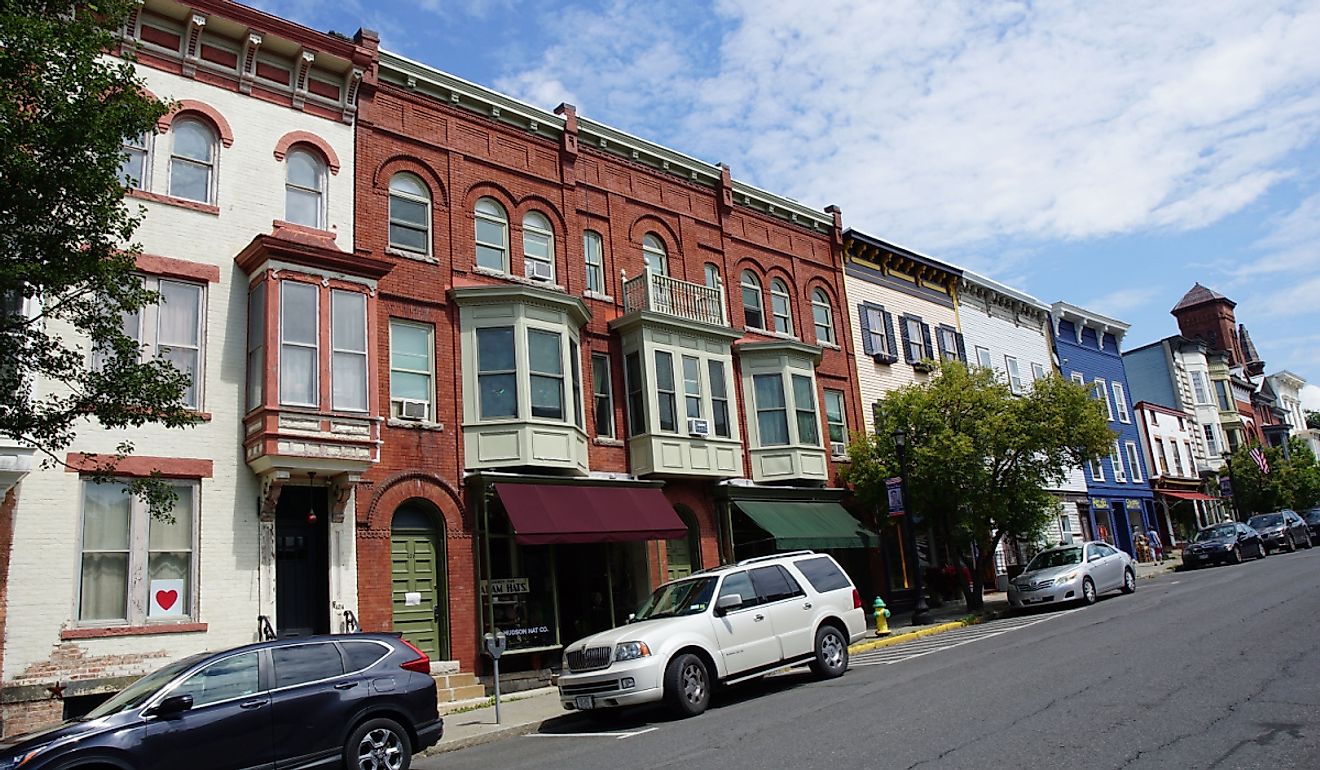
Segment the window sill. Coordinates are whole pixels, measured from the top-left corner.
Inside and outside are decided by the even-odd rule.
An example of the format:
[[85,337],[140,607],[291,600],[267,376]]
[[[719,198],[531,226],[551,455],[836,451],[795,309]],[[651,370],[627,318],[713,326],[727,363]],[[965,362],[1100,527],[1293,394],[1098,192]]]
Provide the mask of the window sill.
[[444,431],[444,424],[431,422],[404,420],[396,418],[390,418],[386,421],[388,426],[394,428],[438,432]]
[[191,210],[216,216],[220,214],[219,206],[133,188],[125,189],[125,196]]
[[194,411],[193,414],[196,418],[198,420],[202,422],[211,422],[213,418],[212,414],[210,412],[200,411]]
[[593,443],[598,446],[615,447],[625,447],[625,442],[619,439],[606,437],[597,437],[593,439]]
[[439,260],[435,257],[416,252],[407,251],[393,247],[387,247],[383,252],[388,255],[430,264],[439,264]]
[[497,278],[521,285],[537,287],[560,293],[567,293],[564,286],[551,282],[532,279],[478,265],[472,267],[475,274]]
[[819,346],[823,348],[837,351],[842,349],[840,345],[831,342],[818,340],[816,343]]
[[163,634],[196,633],[208,631],[208,624],[200,622],[182,622],[180,623],[163,623],[140,626],[120,626],[77,628],[60,630],[60,640],[70,640],[132,636],[143,636]]
[[610,295],[596,292],[594,291],[588,290],[584,292],[584,298],[612,304],[614,302],[614,298]]

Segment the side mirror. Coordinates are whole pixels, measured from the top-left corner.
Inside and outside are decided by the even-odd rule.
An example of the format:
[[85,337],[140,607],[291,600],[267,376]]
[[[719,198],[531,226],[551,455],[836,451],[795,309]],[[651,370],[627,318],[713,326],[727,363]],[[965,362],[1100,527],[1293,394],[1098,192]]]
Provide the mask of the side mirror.
[[167,718],[175,716],[191,709],[193,705],[193,696],[189,694],[180,694],[167,697],[150,710],[148,716]]
[[731,610],[739,608],[743,602],[741,594],[733,594],[721,595],[717,600],[715,607],[717,615],[721,615],[726,613]]
[[636,615],[635,613],[630,613],[627,617],[626,623],[630,623],[635,621]]

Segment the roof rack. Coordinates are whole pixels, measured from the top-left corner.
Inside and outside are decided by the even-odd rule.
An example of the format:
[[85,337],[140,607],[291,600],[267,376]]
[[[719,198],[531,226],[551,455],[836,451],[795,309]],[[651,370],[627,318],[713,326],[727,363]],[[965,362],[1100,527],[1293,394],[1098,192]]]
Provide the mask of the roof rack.
[[816,553],[811,550],[801,550],[765,556],[750,558],[737,562],[737,566],[743,566],[755,563],[784,558],[807,555],[813,555]]

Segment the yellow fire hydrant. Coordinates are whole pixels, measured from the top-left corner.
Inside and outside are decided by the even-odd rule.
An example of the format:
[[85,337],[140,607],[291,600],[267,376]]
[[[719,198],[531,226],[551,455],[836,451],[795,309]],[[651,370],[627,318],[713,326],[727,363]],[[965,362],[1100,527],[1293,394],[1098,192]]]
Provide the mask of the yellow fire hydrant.
[[874,600],[874,612],[876,636],[886,636],[890,634],[890,630],[888,626],[888,619],[891,615],[882,598],[878,597]]

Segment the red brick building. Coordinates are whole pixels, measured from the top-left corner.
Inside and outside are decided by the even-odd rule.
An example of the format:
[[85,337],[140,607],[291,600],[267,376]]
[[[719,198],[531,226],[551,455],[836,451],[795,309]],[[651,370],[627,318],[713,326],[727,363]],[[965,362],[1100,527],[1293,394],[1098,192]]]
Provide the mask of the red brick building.
[[[729,171],[579,117],[569,104],[549,113],[384,52],[364,80],[357,139],[356,250],[359,257],[393,265],[377,287],[374,360],[384,420],[379,464],[367,472],[357,498],[358,605],[363,629],[399,629],[435,656],[480,669],[480,634],[497,627],[510,638],[505,670],[534,672],[558,663],[559,647],[581,634],[622,621],[656,583],[686,572],[769,550],[799,547],[835,548],[855,575],[864,575],[867,534],[842,508],[837,472],[849,431],[862,426],[842,284],[840,213],[822,213],[732,180]],[[784,524],[785,518],[816,523],[809,534]]]

